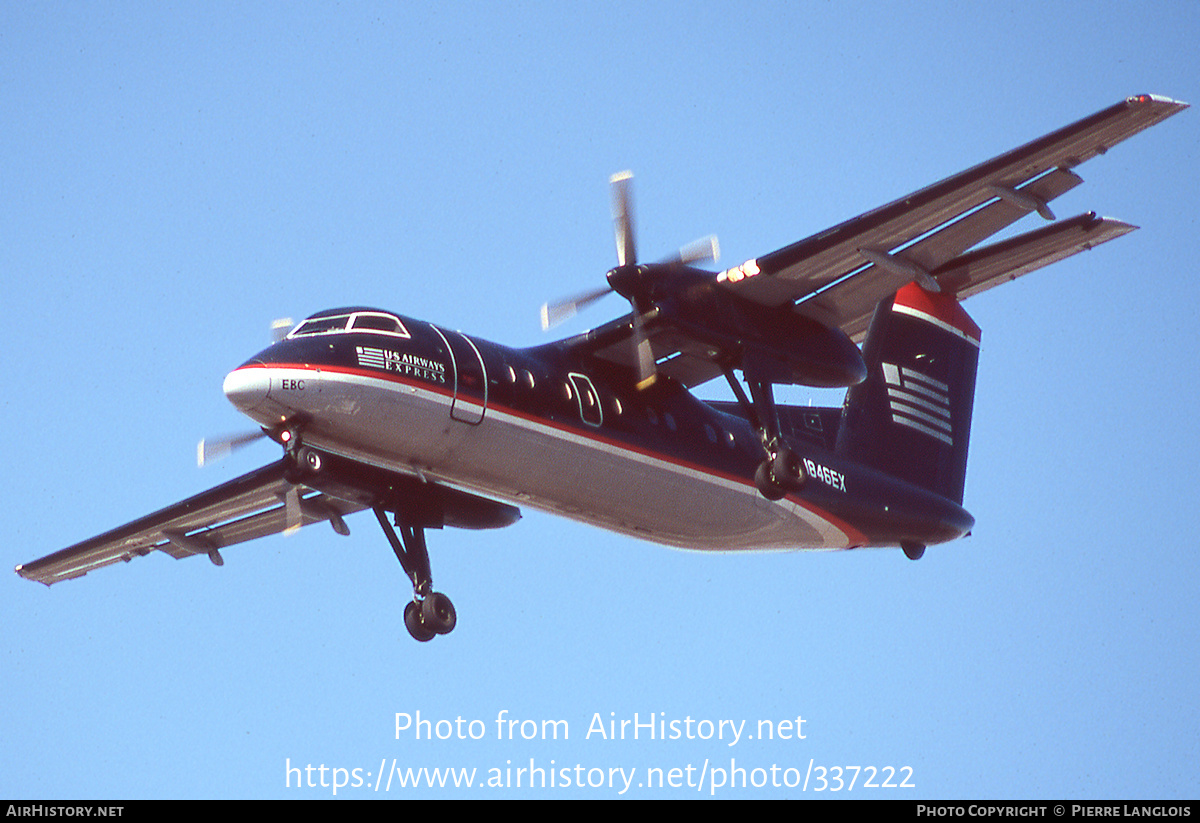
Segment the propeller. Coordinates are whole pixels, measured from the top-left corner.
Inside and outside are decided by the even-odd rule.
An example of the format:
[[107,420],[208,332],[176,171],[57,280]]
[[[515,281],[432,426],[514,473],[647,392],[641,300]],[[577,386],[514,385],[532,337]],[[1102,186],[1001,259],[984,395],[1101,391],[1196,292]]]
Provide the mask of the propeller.
[[559,301],[553,304],[549,303],[543,304],[541,311],[542,330],[546,331],[564,322],[577,314],[582,309],[613,291],[610,286],[600,287]]
[[256,431],[236,433],[215,438],[206,438],[199,441],[197,449],[197,463],[200,468],[225,458],[234,451],[257,440],[267,436],[266,431],[261,429]]
[[631,188],[632,173],[624,170],[610,178],[613,218],[618,265],[607,273],[608,286],[589,290],[556,302],[544,304],[541,309],[542,329],[546,330],[574,316],[581,310],[614,291],[630,301],[633,311],[632,328],[639,389],[646,388],[656,380],[656,370],[652,348],[644,327],[644,316],[655,308],[647,296],[648,286],[661,268],[719,259],[719,245],[716,236],[706,237],[684,246],[673,256],[653,264],[638,265]]
[[282,533],[286,536],[291,536],[303,526],[299,487],[293,484],[284,495],[285,520],[286,526]]
[[[199,441],[197,448],[197,465],[201,467],[222,460],[234,451],[267,435],[265,430],[235,433],[215,438],[206,438]],[[296,323],[290,318],[278,318],[271,323],[271,337],[274,344],[284,339]]]
[[273,343],[277,343],[284,339],[296,323],[290,318],[278,318],[273,321],[271,325],[271,338]]

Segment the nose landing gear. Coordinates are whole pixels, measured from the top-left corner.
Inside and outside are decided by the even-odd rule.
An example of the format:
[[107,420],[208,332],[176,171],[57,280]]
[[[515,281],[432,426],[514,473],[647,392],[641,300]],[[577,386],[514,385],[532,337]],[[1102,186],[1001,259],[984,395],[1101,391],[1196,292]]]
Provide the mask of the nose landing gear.
[[383,508],[376,506],[373,510],[401,565],[413,584],[413,600],[406,605],[404,611],[404,624],[411,636],[419,642],[427,642],[438,634],[446,634],[453,630],[457,621],[456,611],[450,599],[444,594],[432,590],[432,581],[423,525],[406,522],[398,512],[395,516],[395,525],[401,530],[398,537]]

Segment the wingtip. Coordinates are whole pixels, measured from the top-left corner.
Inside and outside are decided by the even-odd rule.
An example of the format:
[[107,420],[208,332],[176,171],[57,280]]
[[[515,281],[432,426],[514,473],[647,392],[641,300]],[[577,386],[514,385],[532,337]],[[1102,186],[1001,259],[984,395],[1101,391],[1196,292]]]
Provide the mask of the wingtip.
[[1127,103],[1142,104],[1147,103],[1164,104],[1172,107],[1178,110],[1189,108],[1191,104],[1161,95],[1151,94],[1139,94],[1127,98]]
[[49,588],[51,584],[49,581],[28,575],[24,571],[25,564],[19,564],[13,569],[16,574],[24,579],[41,583]]
[[1140,229],[1141,227],[1113,217],[1105,216],[1098,216],[1096,220],[1096,224],[1103,224],[1111,230],[1120,234],[1125,234]]

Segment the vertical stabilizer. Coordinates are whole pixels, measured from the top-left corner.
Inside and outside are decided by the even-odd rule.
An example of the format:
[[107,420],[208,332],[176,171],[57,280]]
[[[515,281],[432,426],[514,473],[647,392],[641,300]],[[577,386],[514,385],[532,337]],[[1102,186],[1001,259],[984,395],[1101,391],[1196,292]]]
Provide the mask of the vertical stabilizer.
[[911,283],[877,306],[862,350],[868,373],[866,381],[848,390],[836,450],[858,462],[929,490],[958,503],[962,502],[981,331],[951,294],[928,292]]

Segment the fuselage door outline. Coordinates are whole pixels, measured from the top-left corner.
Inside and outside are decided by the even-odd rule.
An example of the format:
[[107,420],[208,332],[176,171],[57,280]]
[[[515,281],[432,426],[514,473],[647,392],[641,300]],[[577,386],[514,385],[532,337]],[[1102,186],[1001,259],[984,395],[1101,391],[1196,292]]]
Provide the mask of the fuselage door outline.
[[[471,425],[478,425],[485,415],[488,397],[488,385],[486,369],[482,356],[472,340],[460,332],[444,332],[436,326],[429,324],[445,344],[451,358],[451,370],[454,381],[450,415],[452,419]],[[460,394],[464,385],[478,385],[481,389],[482,397],[480,402],[471,397]]]
[[567,377],[572,383],[579,406],[580,417],[584,424],[594,427],[600,427],[603,422],[603,411],[599,396],[591,380],[585,374],[570,372]]

